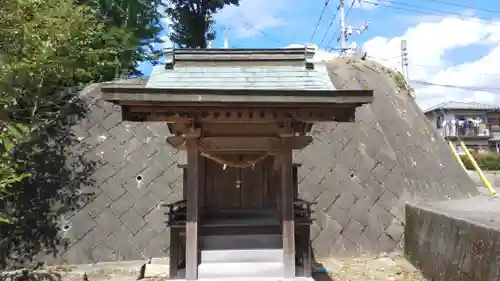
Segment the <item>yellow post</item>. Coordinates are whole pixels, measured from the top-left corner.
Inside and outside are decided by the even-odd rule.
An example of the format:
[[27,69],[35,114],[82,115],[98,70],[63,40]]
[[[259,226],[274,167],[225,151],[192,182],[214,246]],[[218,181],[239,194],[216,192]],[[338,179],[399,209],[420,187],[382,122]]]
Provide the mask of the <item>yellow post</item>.
[[483,182],[484,186],[487,188],[491,195],[495,195],[497,193],[496,192],[491,185],[485,176],[475,160],[465,145],[462,141],[460,141],[460,145],[469,159],[471,163],[474,167],[477,173]]
[[455,148],[455,147],[451,141],[448,141],[449,146],[453,154],[458,162],[465,171],[467,171],[467,170],[460,156],[457,152]]

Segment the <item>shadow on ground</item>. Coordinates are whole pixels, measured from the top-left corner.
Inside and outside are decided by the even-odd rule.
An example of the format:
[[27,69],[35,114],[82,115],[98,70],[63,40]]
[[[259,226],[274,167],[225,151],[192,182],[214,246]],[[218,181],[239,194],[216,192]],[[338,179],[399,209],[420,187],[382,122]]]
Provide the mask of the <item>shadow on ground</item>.
[[9,196],[0,199],[0,208],[13,218],[13,224],[0,224],[0,269],[10,269],[22,267],[36,267],[36,256],[49,254],[56,256],[65,250],[64,243],[59,234],[62,227],[60,218],[71,214],[92,199],[93,194],[85,192],[84,188],[94,185],[89,176],[94,172],[95,163],[83,160],[82,155],[70,148],[79,142],[71,132],[71,126],[82,119],[86,111],[82,103],[75,102],[67,106],[57,121],[34,132],[29,141],[17,147],[15,153],[16,159],[22,163],[22,170],[31,172],[32,176],[15,186]]
[[334,279],[328,274],[328,270],[319,262],[317,260],[314,256],[314,252],[312,251],[311,250],[313,261],[313,271],[312,276],[315,281],[334,281]]

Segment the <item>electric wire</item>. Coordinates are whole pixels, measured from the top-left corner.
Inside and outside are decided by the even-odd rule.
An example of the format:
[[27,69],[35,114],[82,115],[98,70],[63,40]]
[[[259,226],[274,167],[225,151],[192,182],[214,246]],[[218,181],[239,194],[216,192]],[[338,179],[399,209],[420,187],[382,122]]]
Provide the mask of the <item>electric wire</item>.
[[[486,18],[477,16],[468,16],[458,13],[437,9],[414,5],[402,2],[399,2],[395,0],[377,0],[378,2],[367,0],[361,0],[361,2],[377,6],[386,7],[386,8],[423,14],[436,16],[437,15],[448,15],[455,16],[463,20],[470,19],[480,20],[486,23],[495,24],[499,24],[498,22],[491,19]],[[399,5],[399,7],[393,5]],[[421,10],[415,10],[419,8]],[[386,2],[382,3],[379,2]]]
[[338,5],[337,8],[336,12],[330,21],[328,27],[319,44],[317,45],[320,46],[323,44],[323,43],[330,30],[334,23],[336,18],[339,13],[340,9],[340,5]]
[[[492,93],[496,94],[500,92],[500,88],[496,87],[481,86],[475,85],[466,86],[449,83],[444,84],[427,81],[419,80],[410,80],[411,83],[423,86],[430,86],[456,89],[468,91],[478,91]],[[388,61],[400,64],[401,60],[395,61],[393,60],[401,57],[392,57],[386,58],[371,56],[367,56],[368,58],[376,60]],[[416,66],[424,68],[444,69],[441,67],[424,65],[420,64],[416,64],[410,61],[410,66]],[[480,73],[491,77],[495,76],[500,78],[500,74],[496,73]],[[456,69],[447,69],[447,71],[461,71]]]
[[327,7],[329,3],[329,0],[326,0],[321,12],[318,20],[315,27],[312,35],[310,39],[310,42],[312,42],[320,24],[325,12]]
[[250,22],[243,14],[239,13],[238,14],[239,18],[240,17],[241,22],[249,28],[255,30],[256,32],[272,41],[282,44],[289,44],[281,40],[269,35],[269,34],[257,28],[253,25]]
[[440,4],[458,7],[463,8],[471,9],[488,13],[499,14],[500,14],[500,10],[494,10],[478,7],[469,6],[469,5],[455,3],[446,1],[438,0],[424,0],[427,1],[432,2]]

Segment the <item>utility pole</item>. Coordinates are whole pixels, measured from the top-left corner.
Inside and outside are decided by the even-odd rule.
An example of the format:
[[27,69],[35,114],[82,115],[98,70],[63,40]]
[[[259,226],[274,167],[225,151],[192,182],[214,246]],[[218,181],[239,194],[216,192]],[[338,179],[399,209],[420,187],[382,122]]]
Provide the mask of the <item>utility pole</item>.
[[228,43],[228,30],[227,26],[224,30],[224,48],[226,48],[227,49],[229,44]]
[[344,13],[344,0],[340,0],[339,12],[340,14],[340,56],[344,55],[346,51],[345,42],[346,33]]
[[407,40],[402,40],[401,43],[401,63],[402,73],[406,81],[406,88],[407,86],[408,93],[412,98],[416,98],[416,96],[414,90],[410,85],[409,73],[408,68],[409,63],[407,45]]
[[401,43],[401,61],[402,73],[405,77],[408,83],[409,83],[408,64],[408,57],[407,44],[407,40],[402,40]]

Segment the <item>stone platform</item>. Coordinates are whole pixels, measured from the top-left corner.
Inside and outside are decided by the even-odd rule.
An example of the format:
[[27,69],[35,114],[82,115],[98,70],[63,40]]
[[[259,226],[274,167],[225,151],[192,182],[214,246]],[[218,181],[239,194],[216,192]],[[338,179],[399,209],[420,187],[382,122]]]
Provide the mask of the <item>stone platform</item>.
[[500,280],[500,198],[479,195],[470,199],[441,201],[432,203],[410,204],[406,205],[405,246],[405,255],[414,265],[421,269],[424,275],[430,280],[438,281],[459,280],[481,281],[490,280]]

